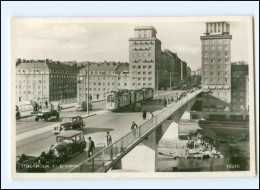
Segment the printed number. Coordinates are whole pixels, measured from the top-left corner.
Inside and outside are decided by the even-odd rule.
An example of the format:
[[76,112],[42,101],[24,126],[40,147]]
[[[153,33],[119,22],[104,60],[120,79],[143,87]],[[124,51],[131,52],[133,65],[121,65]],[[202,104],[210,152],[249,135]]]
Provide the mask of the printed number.
[[229,169],[233,169],[238,168],[241,166],[237,165],[227,165],[228,170]]

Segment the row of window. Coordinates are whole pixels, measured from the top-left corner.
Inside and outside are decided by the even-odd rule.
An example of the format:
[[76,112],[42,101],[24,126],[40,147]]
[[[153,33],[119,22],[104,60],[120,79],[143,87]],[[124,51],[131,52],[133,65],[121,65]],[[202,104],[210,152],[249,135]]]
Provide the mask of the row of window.
[[230,46],[229,45],[225,45],[223,46],[203,46],[203,51],[223,51],[221,50],[229,51],[230,50]]
[[142,41],[138,42],[134,42],[131,44],[136,45],[146,45],[153,44],[153,42],[149,41]]
[[150,76],[149,78],[143,77],[142,78],[140,77],[136,78],[136,77],[131,78],[134,80],[138,79],[136,80],[142,80],[140,79],[146,80],[147,78],[150,82],[152,79]]
[[145,74],[151,75],[153,73],[151,71],[147,72],[146,71],[140,72],[141,71],[137,72],[133,71],[132,74],[133,75],[137,75],[135,74],[142,75],[140,74],[147,75]]
[[[207,59],[205,58],[204,60],[204,64],[213,63],[222,63],[223,61],[223,59]],[[229,59],[224,59],[225,64],[226,63],[229,63]]]
[[132,53],[132,56],[135,57],[151,57],[152,54],[150,53]]
[[19,74],[15,76],[18,78],[28,78],[29,79],[33,77],[34,78],[49,78],[49,75],[41,75],[37,74],[29,75],[21,75]]
[[152,63],[153,62],[152,58],[151,60],[145,60],[147,59],[143,60],[139,59],[140,60],[133,60],[133,63],[141,63],[139,62],[148,63]]
[[239,96],[237,95],[244,96],[245,94],[245,92],[232,92],[233,97],[234,96]]
[[[143,65],[142,68],[145,69],[147,68],[150,69],[153,67],[149,65],[150,66]],[[131,68],[136,69],[138,68],[139,69],[141,69],[141,68],[140,64],[139,66],[134,66]]]
[[206,72],[204,71],[205,78],[208,78],[206,77],[210,75],[213,76],[215,75],[219,76],[225,74],[227,77],[228,72],[223,72],[219,71],[213,72],[215,71]]
[[[48,73],[48,70],[41,70],[35,69],[36,70],[27,69],[29,70],[25,69],[18,69],[17,72],[20,73],[46,73],[44,74]],[[76,71],[72,72],[69,70],[49,70],[51,73],[68,74],[74,74],[78,73]]]
[[229,44],[230,43],[230,39],[209,39],[207,40],[202,40],[202,44],[205,45],[211,45],[224,44],[222,43],[226,44]]
[[[222,70],[223,68],[227,69],[229,67],[226,65],[205,65],[204,67],[204,71],[207,71],[207,69],[212,69],[210,70],[214,69],[218,69]],[[225,76],[227,73],[228,72],[225,72]]]
[[149,84],[145,83],[132,83],[132,86],[137,86],[135,85],[140,86],[148,86],[146,85],[151,86],[152,86],[152,83],[147,83]]
[[212,78],[206,78],[204,79],[205,83],[206,84],[210,84],[208,83],[212,84],[214,82],[218,82],[223,83],[223,79],[226,84],[228,82],[228,78],[222,79],[224,78],[216,78],[218,79]]
[[[215,57],[221,57],[222,56],[222,52],[217,52],[219,53],[214,52],[210,52],[210,53],[205,52],[204,55],[205,58],[210,57],[214,58]],[[224,52],[225,57],[228,57],[229,55],[229,53],[228,52]]]

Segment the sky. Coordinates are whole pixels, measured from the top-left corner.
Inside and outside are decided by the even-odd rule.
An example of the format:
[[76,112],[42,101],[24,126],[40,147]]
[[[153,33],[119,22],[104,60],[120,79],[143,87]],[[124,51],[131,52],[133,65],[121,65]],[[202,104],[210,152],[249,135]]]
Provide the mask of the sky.
[[[113,18],[107,19],[62,19],[57,20],[53,19],[25,19],[19,18],[11,20],[11,50],[12,58],[31,59],[50,59],[60,61],[93,61],[97,62],[108,61],[118,61],[129,62],[129,46],[128,39],[134,37],[134,30],[135,26],[152,26],[156,28],[157,32],[157,37],[162,43],[162,49],[168,49],[178,54],[181,59],[187,62],[188,65],[193,71],[201,67],[201,45],[200,36],[204,35],[205,29],[205,22],[197,21],[172,21],[171,19],[157,20],[152,18],[140,19],[137,18],[133,19],[118,20]],[[230,21],[230,34],[232,35],[231,52],[231,61],[239,61],[241,60],[248,61],[248,32],[246,22]]]

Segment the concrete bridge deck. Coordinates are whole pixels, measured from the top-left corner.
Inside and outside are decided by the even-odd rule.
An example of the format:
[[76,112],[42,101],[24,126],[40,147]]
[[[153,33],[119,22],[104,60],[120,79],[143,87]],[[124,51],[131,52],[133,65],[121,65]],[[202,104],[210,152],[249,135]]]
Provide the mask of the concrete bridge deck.
[[[145,171],[156,170],[156,160],[157,150],[156,145],[159,141],[169,126],[169,121],[168,124],[164,125],[164,121],[170,120],[177,123],[183,114],[190,105],[191,103],[202,90],[198,90],[188,94],[179,101],[171,106],[167,108],[160,113],[156,116],[152,118],[142,125],[135,130],[122,137],[122,138],[97,153],[90,158],[81,163],[78,167],[72,169],[68,172],[80,173],[107,172],[118,169],[123,169],[132,170],[137,167],[139,171],[140,170]],[[138,164],[135,163],[141,163],[139,166],[143,168],[138,168]],[[152,164],[152,167],[146,164]]]

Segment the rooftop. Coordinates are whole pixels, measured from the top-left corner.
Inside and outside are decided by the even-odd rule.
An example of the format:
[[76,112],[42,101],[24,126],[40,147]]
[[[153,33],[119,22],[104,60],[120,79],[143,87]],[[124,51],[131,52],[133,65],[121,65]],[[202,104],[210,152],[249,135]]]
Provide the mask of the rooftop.
[[61,133],[58,135],[56,136],[65,137],[71,137],[78,134],[82,133],[82,131],[70,130],[66,131],[65,131]]
[[133,29],[136,30],[155,30],[156,32],[156,29],[152,26],[137,26]]

